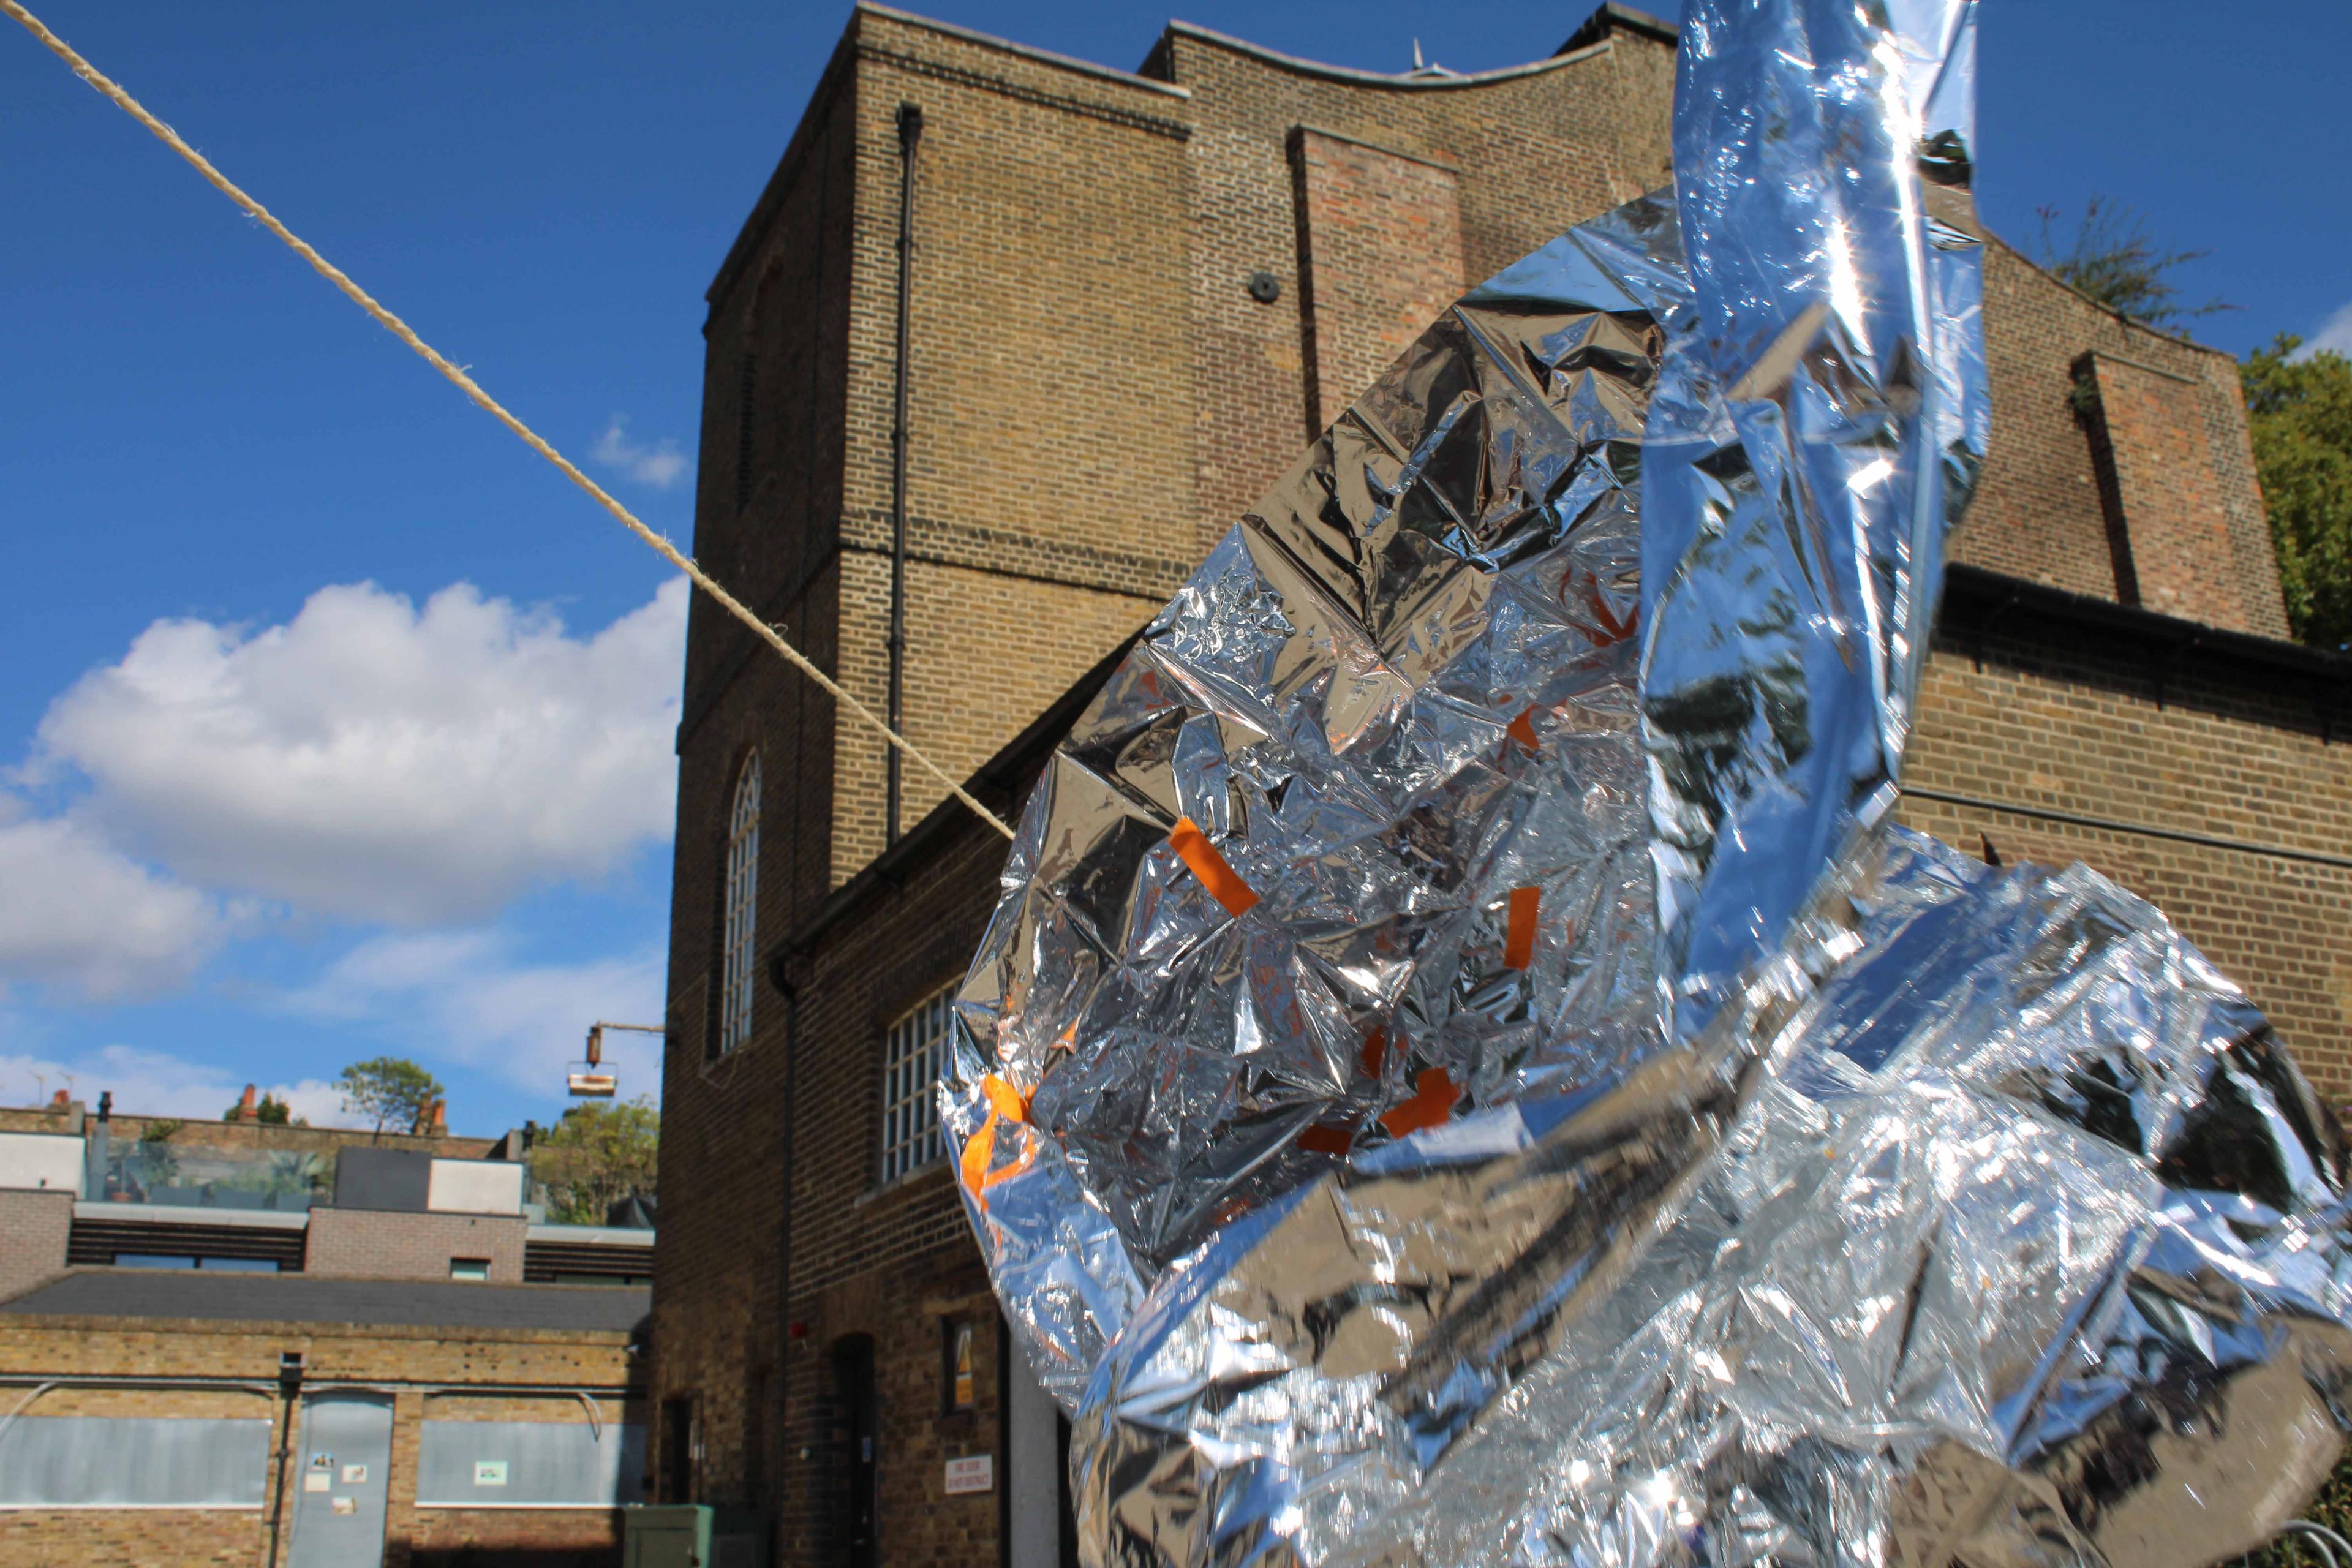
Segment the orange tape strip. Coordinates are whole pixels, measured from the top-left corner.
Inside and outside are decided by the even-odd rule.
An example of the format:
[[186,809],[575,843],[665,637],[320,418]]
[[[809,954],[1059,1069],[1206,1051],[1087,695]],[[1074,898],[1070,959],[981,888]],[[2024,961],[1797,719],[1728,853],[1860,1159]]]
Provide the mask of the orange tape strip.
[[1427,1068],[1417,1076],[1417,1093],[1380,1117],[1381,1123],[1393,1135],[1400,1136],[1446,1121],[1461,1093],[1442,1068]]
[[1508,895],[1508,908],[1504,962],[1507,968],[1524,971],[1531,964],[1537,931],[1540,891],[1538,888],[1530,886],[1513,889]]
[[1022,1152],[1014,1162],[1001,1171],[990,1171],[1000,1118],[1019,1126],[1026,1123],[1028,1110],[1026,1101],[1013,1086],[994,1075],[984,1076],[980,1084],[991,1106],[986,1121],[963,1149],[960,1163],[961,1179],[984,1214],[988,1206],[985,1190],[1021,1173],[1034,1163],[1036,1152],[1034,1142],[1024,1139]]
[[1189,817],[1181,817],[1169,835],[1170,845],[1208,890],[1229,913],[1237,918],[1259,902],[1259,897],[1230,866]]

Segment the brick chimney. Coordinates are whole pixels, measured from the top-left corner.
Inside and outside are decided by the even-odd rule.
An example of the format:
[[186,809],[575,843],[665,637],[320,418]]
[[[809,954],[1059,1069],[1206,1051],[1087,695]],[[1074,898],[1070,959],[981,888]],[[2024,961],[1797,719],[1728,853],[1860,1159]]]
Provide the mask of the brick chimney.
[[242,1123],[257,1122],[259,1119],[255,1084],[248,1083],[244,1088],[236,1110],[236,1120]]

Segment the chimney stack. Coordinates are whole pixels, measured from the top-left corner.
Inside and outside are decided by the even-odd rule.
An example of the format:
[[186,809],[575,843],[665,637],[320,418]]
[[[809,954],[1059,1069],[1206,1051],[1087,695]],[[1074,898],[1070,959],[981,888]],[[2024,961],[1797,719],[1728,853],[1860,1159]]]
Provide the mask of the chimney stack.
[[257,1123],[259,1118],[257,1099],[256,1085],[248,1083],[244,1088],[236,1110],[236,1121],[242,1123]]

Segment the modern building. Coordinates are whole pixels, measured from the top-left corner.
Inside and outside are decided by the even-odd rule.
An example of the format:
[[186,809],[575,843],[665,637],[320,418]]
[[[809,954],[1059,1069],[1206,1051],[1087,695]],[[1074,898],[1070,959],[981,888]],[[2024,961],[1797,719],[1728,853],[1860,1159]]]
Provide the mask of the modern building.
[[[695,551],[721,580],[1006,816],[1125,645],[1310,437],[1466,286],[1582,220],[1666,181],[1675,34],[1665,23],[1608,4],[1542,59],[1478,75],[1341,70],[1173,23],[1129,73],[872,5],[858,6],[778,166],[710,286]],[[944,1004],[992,910],[1004,846],[729,619],[698,598],[690,625],[681,724],[663,1155],[667,1184],[653,1312],[659,1494],[764,1510],[782,1563],[1045,1564],[1066,1551],[1056,1415],[1013,1360],[948,1171],[926,1089],[945,1035]],[[2080,297],[1995,240],[1987,247],[1985,321],[1995,415],[1990,463],[1956,553],[1912,762],[1906,819],[1979,855],[2093,865],[2157,901],[2262,1005],[2330,1096],[2352,1094],[2352,661],[2289,644],[2231,358],[2126,321]]]
[[520,1138],[478,1140],[89,1113],[70,1101],[44,1111],[0,1111],[0,1561],[67,1568],[197,1563],[258,1568],[605,1567],[618,1563],[623,1506],[640,1498],[645,1464],[642,1340],[656,1234],[646,1229],[542,1224]]

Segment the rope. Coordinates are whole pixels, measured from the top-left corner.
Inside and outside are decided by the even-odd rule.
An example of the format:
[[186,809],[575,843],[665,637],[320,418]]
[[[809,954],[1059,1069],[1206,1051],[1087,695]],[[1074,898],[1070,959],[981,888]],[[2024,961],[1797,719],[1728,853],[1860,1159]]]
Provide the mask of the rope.
[[881,733],[887,742],[943,784],[950,794],[1008,840],[1014,832],[945,771],[823,670],[662,535],[651,529],[483,389],[467,374],[423,341],[410,327],[329,262],[111,79],[104,76],[16,0],[0,0],[0,10],[16,21],[91,87],[124,110],[195,169],[212,185],[272,233],[336,288],[591,497],[622,524],[835,699]]

